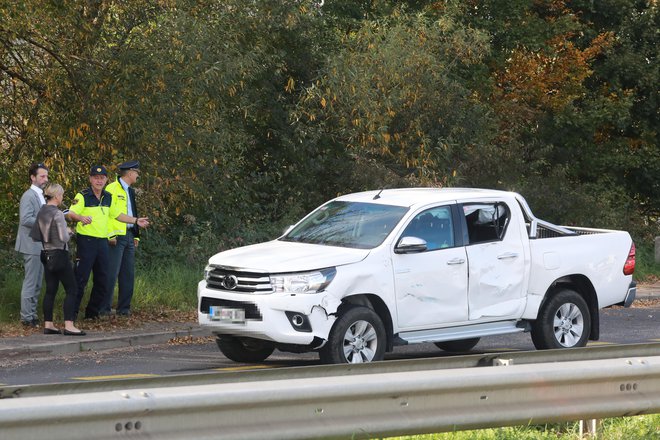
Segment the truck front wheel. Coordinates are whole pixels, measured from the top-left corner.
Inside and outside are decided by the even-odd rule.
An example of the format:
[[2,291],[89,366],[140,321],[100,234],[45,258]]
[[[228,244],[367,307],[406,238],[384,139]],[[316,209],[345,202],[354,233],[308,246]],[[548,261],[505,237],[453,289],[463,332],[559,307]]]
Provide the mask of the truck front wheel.
[[270,356],[274,350],[273,344],[269,342],[252,338],[247,338],[224,336],[219,336],[216,341],[220,350],[227,358],[236,362],[248,363],[261,362]]
[[349,306],[339,317],[332,328],[327,342],[321,349],[319,353],[322,362],[328,364],[351,363],[361,363],[382,360],[384,356],[386,345],[386,331],[381,319],[372,309],[362,306]]
[[536,321],[533,323],[531,333],[533,343],[537,349],[548,349],[582,347],[586,346],[591,326],[591,318],[586,301],[576,292],[568,288],[559,292],[548,300],[541,309]]

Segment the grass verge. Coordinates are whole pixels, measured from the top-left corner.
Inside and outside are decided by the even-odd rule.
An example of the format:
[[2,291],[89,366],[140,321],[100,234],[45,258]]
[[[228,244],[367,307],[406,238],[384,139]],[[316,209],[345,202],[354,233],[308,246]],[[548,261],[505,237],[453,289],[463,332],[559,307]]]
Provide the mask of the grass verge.
[[[387,440],[579,440],[587,437],[579,437],[579,422],[557,424],[510,427],[420,435],[387,438]],[[597,438],[609,440],[660,440],[660,414],[652,414],[632,417],[614,418],[603,420]]]
[[652,283],[660,280],[660,263],[655,263],[655,250],[653,245],[642,245],[636,247],[636,264],[634,277],[639,282],[647,282]]
[[[140,312],[144,315],[148,315],[152,311],[157,315],[161,309],[184,311],[195,311],[197,303],[197,283],[203,278],[203,266],[198,267],[179,264],[172,265],[149,268],[136,268],[135,292],[132,302],[133,311]],[[7,323],[18,322],[20,317],[20,294],[23,278],[22,265],[11,265],[2,278],[0,285],[0,323]],[[63,321],[63,307],[64,291],[61,285],[56,298],[54,310],[54,321]],[[80,308],[83,310],[89,298],[93,281],[91,276]],[[45,288],[44,284],[39,302],[39,315],[42,316],[42,301]],[[116,303],[116,289],[113,303]]]

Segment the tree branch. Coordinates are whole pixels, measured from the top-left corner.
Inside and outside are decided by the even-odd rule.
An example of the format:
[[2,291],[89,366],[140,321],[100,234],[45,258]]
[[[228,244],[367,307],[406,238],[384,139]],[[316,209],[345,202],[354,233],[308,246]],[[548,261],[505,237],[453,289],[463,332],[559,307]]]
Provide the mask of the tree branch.
[[57,53],[43,45],[30,38],[26,38],[26,41],[35,46],[41,49],[53,57],[62,67],[66,72],[72,84],[72,86],[79,98],[82,98],[82,95],[77,83],[75,76],[68,66],[64,61]]
[[13,71],[12,69],[0,62],[0,70],[4,72],[13,79],[17,79],[25,84],[29,87],[39,92],[40,94],[45,92],[45,87],[42,85],[33,81],[17,72]]

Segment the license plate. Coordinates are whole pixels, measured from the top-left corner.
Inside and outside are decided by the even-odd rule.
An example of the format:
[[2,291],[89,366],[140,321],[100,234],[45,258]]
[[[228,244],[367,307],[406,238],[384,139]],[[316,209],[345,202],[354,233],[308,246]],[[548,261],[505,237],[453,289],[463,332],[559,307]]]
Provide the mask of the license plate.
[[218,306],[210,306],[209,311],[209,316],[211,320],[218,321],[232,322],[237,323],[241,323],[245,322],[245,311],[242,309],[230,308]]

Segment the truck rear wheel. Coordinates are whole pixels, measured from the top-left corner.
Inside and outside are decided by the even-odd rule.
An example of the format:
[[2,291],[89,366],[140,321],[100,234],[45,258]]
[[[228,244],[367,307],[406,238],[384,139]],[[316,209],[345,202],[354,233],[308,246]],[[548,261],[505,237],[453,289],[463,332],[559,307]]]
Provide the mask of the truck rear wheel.
[[568,288],[559,292],[548,300],[543,306],[539,313],[537,320],[533,323],[531,333],[533,343],[537,349],[548,349],[582,347],[586,346],[590,332],[591,324],[591,318],[586,301],[576,292]]
[[469,351],[476,346],[480,339],[481,338],[470,338],[472,339],[467,339],[451,341],[436,342],[435,345],[439,348],[445,351],[450,352],[465,352]]
[[221,352],[229,359],[236,362],[248,363],[261,362],[270,356],[274,350],[274,346],[271,342],[250,338],[246,338],[226,336],[220,336],[215,340]]
[[372,309],[362,306],[349,306],[338,318],[330,332],[328,340],[319,353],[322,362],[328,364],[355,363],[362,363],[383,360],[386,346],[386,331],[381,319]]

